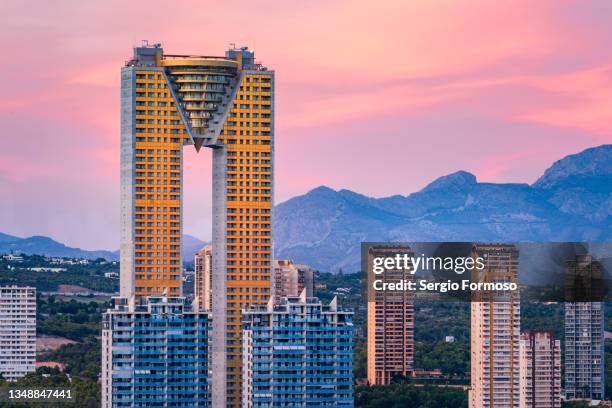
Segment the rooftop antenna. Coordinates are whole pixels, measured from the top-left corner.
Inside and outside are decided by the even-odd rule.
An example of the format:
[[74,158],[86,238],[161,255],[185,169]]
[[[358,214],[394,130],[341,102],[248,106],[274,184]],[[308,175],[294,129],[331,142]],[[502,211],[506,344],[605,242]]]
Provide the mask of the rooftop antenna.
[[236,49],[236,45],[235,43],[231,43],[229,44],[230,50],[234,50]]
[[144,47],[148,47],[149,45],[149,41],[145,39],[146,40],[142,40],[142,44]]

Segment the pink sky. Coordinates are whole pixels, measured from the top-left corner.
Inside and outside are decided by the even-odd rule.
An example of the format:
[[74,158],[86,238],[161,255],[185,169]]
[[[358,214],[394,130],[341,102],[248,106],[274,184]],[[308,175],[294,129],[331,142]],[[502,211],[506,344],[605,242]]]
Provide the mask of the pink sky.
[[[531,183],[555,160],[588,147],[612,142],[612,2],[551,0],[503,2],[481,1],[386,1],[238,2],[72,1],[4,1],[0,3],[0,44],[3,54],[0,66],[0,231],[20,236],[47,235],[73,246],[91,249],[118,247],[119,99],[119,69],[142,39],[161,42],[168,53],[222,54],[229,43],[251,46],[261,62],[276,70],[276,198],[278,203],[322,184],[375,196],[410,194],[437,177],[461,169],[475,173],[480,181]],[[196,155],[190,147],[186,151],[185,202],[185,231],[207,240],[210,236],[210,154],[206,152]]]

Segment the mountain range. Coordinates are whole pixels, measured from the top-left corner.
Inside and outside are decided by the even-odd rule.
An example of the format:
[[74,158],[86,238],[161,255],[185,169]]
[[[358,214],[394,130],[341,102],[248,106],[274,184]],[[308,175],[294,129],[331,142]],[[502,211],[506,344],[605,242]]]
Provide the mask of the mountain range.
[[473,174],[461,171],[438,178],[421,190],[405,196],[399,195],[382,198],[373,198],[347,190],[335,190],[322,186],[280,204],[275,209],[274,228],[276,257],[293,259],[325,271],[355,271],[359,269],[360,241],[499,241],[503,242],[530,241],[612,241],[612,145],[601,145],[564,158],[556,162],[533,184],[503,184],[479,182]]
[[[0,253],[31,254],[36,254],[57,257],[67,257],[91,259],[104,258],[110,261],[115,261],[119,260],[119,251],[97,250],[86,250],[67,246],[46,236],[34,236],[26,238],[22,238],[2,233],[0,233]],[[194,254],[206,244],[204,242],[193,236],[185,234],[183,237],[183,260],[187,262],[193,262]]]
[[[504,242],[529,241],[537,242],[554,241],[612,241],[612,145],[601,145],[555,161],[534,184],[510,183],[481,183],[470,173],[461,171],[438,178],[416,193],[379,198],[373,198],[347,190],[334,190],[324,185],[275,206],[274,221],[275,258],[289,258],[324,271],[354,271],[359,270],[360,242],[365,241],[500,241]],[[20,238],[0,233],[0,253],[33,253],[55,256],[118,259],[118,251],[90,251],[68,247],[47,237],[39,236]],[[183,257],[184,261],[192,261],[194,253],[206,243],[195,237],[184,234]]]

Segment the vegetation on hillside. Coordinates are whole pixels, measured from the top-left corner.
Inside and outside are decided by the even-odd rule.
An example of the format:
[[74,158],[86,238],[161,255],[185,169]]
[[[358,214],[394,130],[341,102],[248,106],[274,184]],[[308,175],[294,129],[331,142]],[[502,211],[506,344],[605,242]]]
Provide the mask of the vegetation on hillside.
[[[61,264],[53,263],[47,258],[39,255],[22,255],[24,260],[20,262],[8,261],[0,257],[0,286],[8,286],[15,285],[36,287],[38,292],[54,292],[58,290],[59,285],[76,285],[99,292],[112,293],[118,291],[119,280],[105,277],[105,272],[119,272],[119,263],[108,262],[101,258],[91,261],[86,265],[65,263]],[[62,268],[67,270],[60,272],[36,272],[27,268],[42,268]]]
[[93,301],[85,302],[75,300],[65,301],[58,300],[53,295],[47,298],[39,297],[37,304],[37,334],[51,335],[63,337],[76,341],[81,341],[90,336],[100,336],[100,324],[103,311],[110,306],[110,302],[97,302]]

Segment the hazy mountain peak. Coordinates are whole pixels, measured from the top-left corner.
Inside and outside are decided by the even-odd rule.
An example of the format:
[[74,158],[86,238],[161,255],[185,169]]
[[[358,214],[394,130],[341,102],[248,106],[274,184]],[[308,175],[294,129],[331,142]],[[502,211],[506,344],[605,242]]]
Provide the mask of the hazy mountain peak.
[[476,176],[466,171],[458,171],[445,176],[443,176],[438,178],[426,186],[421,192],[428,192],[438,190],[460,191],[469,192],[477,183]]
[[591,177],[593,176],[612,175],[612,144],[608,144],[587,149],[575,154],[569,155],[557,161],[550,167],[543,174],[533,185],[533,187],[545,189],[555,188],[562,181],[574,176],[582,177],[586,176]]
[[334,194],[337,192],[336,191],[329,187],[322,185],[321,185],[307,192],[306,195],[325,195]]

